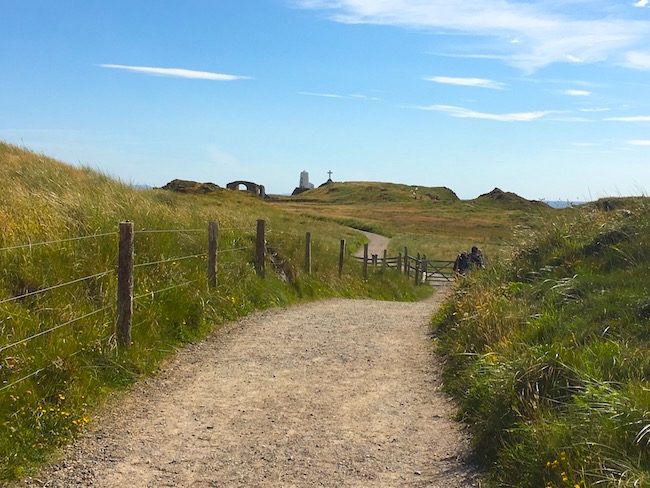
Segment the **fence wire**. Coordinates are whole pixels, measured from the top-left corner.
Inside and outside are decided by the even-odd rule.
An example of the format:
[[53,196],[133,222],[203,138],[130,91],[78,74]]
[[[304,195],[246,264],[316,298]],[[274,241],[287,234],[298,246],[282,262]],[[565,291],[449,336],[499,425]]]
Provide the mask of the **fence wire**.
[[[49,368],[55,365],[59,360],[58,358],[57,360],[53,361],[47,365],[4,386],[0,387],[0,393],[26,380],[39,374]],[[64,359],[69,359],[85,351],[87,347],[82,347],[82,348],[71,354]],[[111,338],[113,334],[98,340],[101,342]]]
[[155,295],[177,288],[191,284],[200,281],[199,279],[194,279],[196,280],[191,280],[164,288],[152,291],[135,296],[133,299],[134,302],[140,299],[148,297],[154,298]]
[[205,229],[160,229],[142,230],[138,230],[134,231],[134,234],[153,234],[176,233],[196,233],[203,232],[207,233],[207,228]]
[[218,250],[218,254],[229,252],[232,252],[244,250],[251,250],[255,248],[255,246],[245,246],[247,247],[231,248],[223,250]]
[[37,247],[48,245],[78,241],[90,239],[94,239],[109,236],[117,236],[117,232],[109,232],[107,233],[103,233],[64,239],[38,242],[5,247],[0,249],[0,251],[7,251],[14,250]]
[[28,337],[7,345],[0,347],[0,353],[4,352],[4,351],[19,345],[30,341],[34,339],[48,334],[67,326],[112,308],[112,305],[109,305],[88,313],[84,315],[45,330]]
[[88,276],[80,278],[67,282],[41,289],[30,292],[17,296],[1,300],[0,301],[0,305],[18,300],[50,291],[68,286],[74,284],[89,280],[95,278],[99,278],[115,272],[115,270],[108,270],[103,272]]
[[207,256],[207,253],[202,253],[200,254],[190,255],[162,260],[150,262],[143,263],[134,265],[134,268],[138,268],[156,265],[161,264],[176,262],[186,260],[203,257]]

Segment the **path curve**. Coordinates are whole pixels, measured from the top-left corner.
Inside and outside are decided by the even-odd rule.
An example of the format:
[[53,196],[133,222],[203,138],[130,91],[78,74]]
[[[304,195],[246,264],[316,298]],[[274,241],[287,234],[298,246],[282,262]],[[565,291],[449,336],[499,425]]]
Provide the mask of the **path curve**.
[[440,391],[440,365],[432,351],[427,322],[445,294],[439,291],[432,299],[417,303],[406,303],[335,299],[257,313],[221,329],[205,342],[183,348],[157,377],[139,383],[127,394],[115,399],[93,426],[76,444],[68,448],[62,461],[38,476],[47,482],[30,481],[31,486],[64,487],[277,487],[463,487],[476,485],[476,475],[464,461],[468,440],[461,426],[452,420],[454,407]]
[[[369,256],[376,254],[379,256],[382,256],[385,249],[387,249],[390,241],[390,238],[377,234],[356,229],[354,229],[363,234],[368,238],[369,244],[369,248],[368,252]],[[363,257],[364,253],[363,246],[353,256],[359,257]]]

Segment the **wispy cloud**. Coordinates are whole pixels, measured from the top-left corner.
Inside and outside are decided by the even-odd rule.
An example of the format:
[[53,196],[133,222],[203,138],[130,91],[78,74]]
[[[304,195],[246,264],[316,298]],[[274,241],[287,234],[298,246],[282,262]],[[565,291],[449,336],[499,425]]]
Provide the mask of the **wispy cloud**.
[[434,52],[428,53],[433,56],[453,58],[468,59],[479,59],[496,60],[500,60],[504,61],[508,59],[507,55],[492,54],[482,53],[454,53]]
[[650,146],[650,140],[630,140],[626,142],[630,145],[637,146]]
[[302,91],[297,93],[300,95],[326,98],[335,99],[352,99],[372,101],[378,101],[379,98],[362,94],[354,94],[346,95],[333,93],[319,92],[310,92]]
[[423,77],[424,80],[442,84],[459,85],[457,86],[474,87],[501,90],[505,87],[504,83],[499,82],[488,79],[478,78],[453,77],[443,76],[432,76],[430,77]]
[[636,116],[624,116],[610,117],[603,119],[607,121],[632,122],[650,122],[650,115],[638,115]]
[[212,72],[191,70],[179,68],[171,68],[151,67],[135,66],[115,64],[100,64],[99,66],[103,68],[124,70],[148,75],[168,77],[175,77],[191,79],[197,79],[215,81],[229,81],[246,80],[251,78],[247,76],[234,75]]
[[328,98],[337,99],[343,99],[347,98],[346,96],[332,93],[328,93],[308,92],[304,92],[302,91],[297,93],[300,95],[309,96]]
[[582,108],[578,110],[581,112],[590,113],[607,112],[611,110],[612,109],[606,108]]
[[641,70],[650,70],[650,52],[632,51],[626,54],[625,59],[623,64],[628,67]]
[[[465,0],[456,2],[445,0],[295,0],[303,8],[318,9],[329,13],[333,20],[342,23],[361,24],[393,25],[407,28],[437,30],[493,37],[498,42],[499,55],[504,55],[507,62],[529,72],[556,62],[585,63],[608,61],[619,62],[626,53],[647,44],[650,39],[650,22],[646,20],[634,20],[621,14],[618,18],[614,10],[602,9],[602,13],[597,14],[598,10],[590,9],[588,15],[584,14],[569,1],[550,2],[539,0],[520,1],[514,0]],[[637,4],[645,4],[647,0],[640,0]],[[518,39],[518,43],[511,43],[511,39]]]
[[587,90],[572,89],[568,89],[561,92],[565,95],[575,97],[585,97],[589,96],[593,93]]
[[638,1],[634,3],[634,7],[641,8],[647,7],[649,4],[649,0],[638,0]]
[[429,106],[422,106],[414,107],[420,110],[441,112],[446,113],[453,117],[460,118],[467,118],[503,122],[528,122],[544,118],[550,114],[557,112],[555,111],[543,111],[527,112],[505,113],[501,114],[493,113],[480,112],[461,107],[446,105],[431,105]]

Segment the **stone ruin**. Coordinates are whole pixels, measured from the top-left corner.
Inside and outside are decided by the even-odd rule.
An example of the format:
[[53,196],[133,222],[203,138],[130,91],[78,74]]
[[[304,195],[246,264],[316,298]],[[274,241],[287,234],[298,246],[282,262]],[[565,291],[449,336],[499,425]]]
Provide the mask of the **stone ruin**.
[[227,184],[226,187],[227,189],[235,191],[240,191],[240,186],[244,186],[244,191],[261,198],[266,198],[265,187],[261,185],[252,182],[244,181],[235,181]]

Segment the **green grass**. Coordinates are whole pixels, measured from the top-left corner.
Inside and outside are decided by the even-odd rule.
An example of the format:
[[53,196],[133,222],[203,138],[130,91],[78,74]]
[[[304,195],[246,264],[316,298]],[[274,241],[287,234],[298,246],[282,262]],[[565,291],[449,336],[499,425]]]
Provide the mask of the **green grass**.
[[[68,166],[41,155],[0,142],[0,177],[4,186],[0,207],[0,248],[104,233],[111,235],[85,240],[0,251],[0,300],[109,270],[107,275],[0,305],[0,349],[105,307],[103,311],[0,352],[0,414],[0,482],[20,478],[31,472],[80,431],[109,393],[129,385],[142,376],[155,372],[163,360],[183,344],[201,339],[225,321],[235,319],[254,310],[332,296],[414,300],[431,292],[425,287],[418,288],[389,270],[374,272],[368,281],[363,281],[359,264],[349,260],[342,278],[337,273],[339,238],[347,239],[349,253],[360,247],[364,238],[358,233],[333,221],[292,214],[246,194],[222,190],[209,195],[183,195],[160,190],[140,191],[92,170]],[[204,257],[135,269],[135,294],[139,297],[134,308],[133,346],[127,351],[117,350],[114,336],[116,281],[114,272],[117,249],[117,222],[133,220],[136,230],[179,229],[186,231],[156,234],[138,233],[135,238],[136,264],[204,253],[207,247],[207,221],[216,219],[221,223],[220,250],[254,246],[255,219],[267,219],[269,244],[280,253],[293,280],[286,283],[267,262],[267,279],[261,280],[255,275],[252,249],[220,253],[217,290],[208,290]],[[301,268],[305,231],[313,234],[313,275],[307,277]],[[154,292],[189,281],[193,284],[158,293]]]
[[616,211],[604,212],[599,204],[566,212],[528,242],[510,259],[467,278],[441,313],[434,320],[440,350],[446,358],[445,387],[459,400],[462,417],[473,431],[476,457],[487,468],[489,486],[650,486],[650,300],[650,207],[645,199],[617,201]]
[[433,259],[453,260],[462,251],[467,251],[474,245],[479,245],[489,260],[510,254],[512,250],[512,243],[518,239],[518,234],[526,233],[559,212],[541,204],[536,204],[508,194],[501,201],[485,197],[467,201],[460,201],[453,192],[445,188],[428,188],[411,186],[385,183],[361,182],[345,183],[336,183],[304,193],[296,197],[278,200],[273,204],[299,215],[317,217],[392,237],[390,251],[394,256],[406,246],[413,253],[422,253]]
[[369,201],[382,202],[443,201],[457,201],[459,197],[451,190],[444,187],[427,187],[381,182],[347,182],[343,183],[333,183],[302,193],[295,197],[291,198],[291,201],[303,201],[307,202],[356,204],[361,203],[368,203]]

